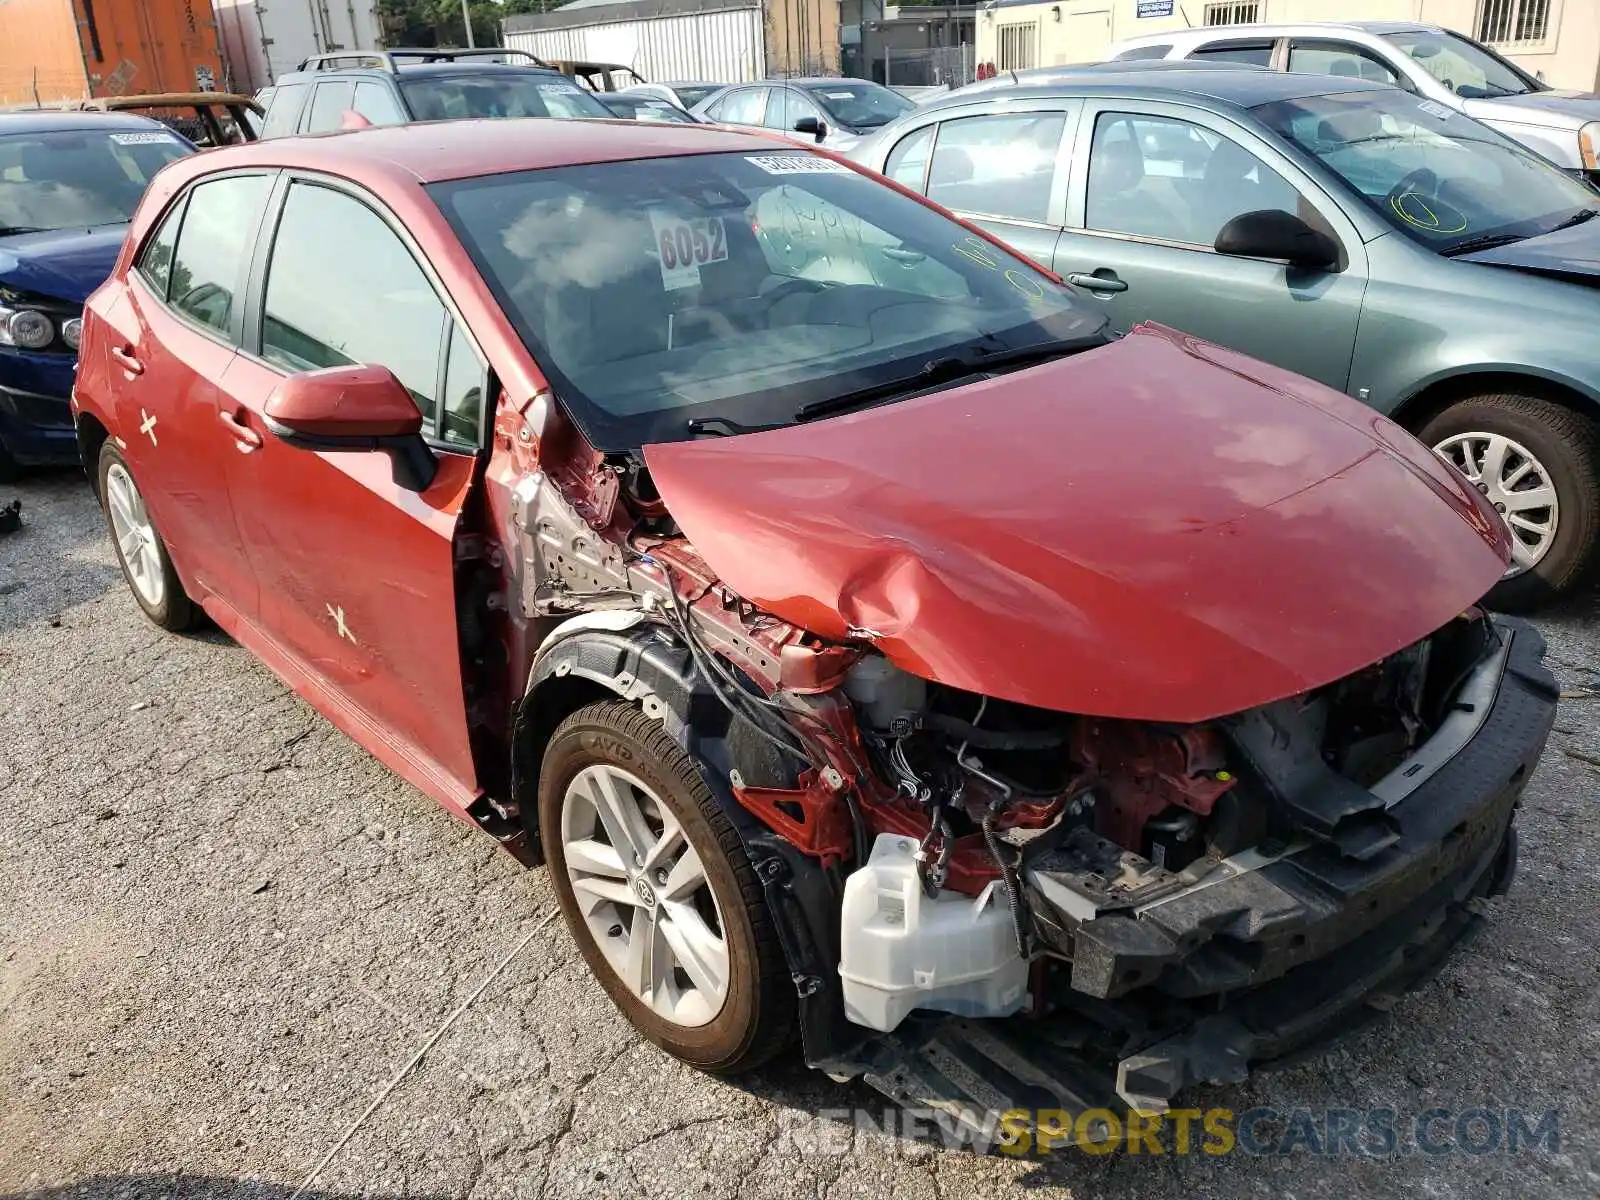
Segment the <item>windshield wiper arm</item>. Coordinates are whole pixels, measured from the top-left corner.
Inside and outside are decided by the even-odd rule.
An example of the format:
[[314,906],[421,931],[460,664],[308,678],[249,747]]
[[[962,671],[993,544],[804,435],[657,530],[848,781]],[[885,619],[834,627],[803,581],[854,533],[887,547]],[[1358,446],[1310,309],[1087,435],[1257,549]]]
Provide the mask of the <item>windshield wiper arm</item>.
[[1586,222],[1600,215],[1600,208],[1591,208],[1578,209],[1570,216],[1552,227],[1547,232],[1553,232],[1577,226]]
[[1526,240],[1528,235],[1500,233],[1469,238],[1440,251],[1441,256],[1453,257],[1468,253],[1490,249],[1509,244]]
[[786,427],[786,423],[751,425],[720,416],[689,418],[684,425],[689,434],[713,434],[717,436],[724,436],[763,432]]
[[861,406],[886,397],[931,387],[1004,366],[1013,366],[1056,358],[1082,350],[1099,343],[1100,338],[1063,339],[1004,350],[988,350],[981,348],[971,354],[935,357],[926,361],[916,373],[804,405],[794,413],[795,420],[802,422]]
[[47,231],[42,227],[10,226],[0,226],[0,237],[15,235],[35,233]]

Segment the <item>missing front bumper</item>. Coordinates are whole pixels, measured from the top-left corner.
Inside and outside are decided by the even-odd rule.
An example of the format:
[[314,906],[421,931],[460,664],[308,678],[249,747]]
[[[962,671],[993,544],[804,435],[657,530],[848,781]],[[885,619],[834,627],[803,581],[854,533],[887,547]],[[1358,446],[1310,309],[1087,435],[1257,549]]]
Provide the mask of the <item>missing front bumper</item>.
[[1116,1108],[1161,1111],[1191,1084],[1240,1081],[1251,1069],[1308,1053],[1392,1006],[1399,996],[1426,980],[1482,922],[1482,900],[1506,891],[1516,864],[1514,810],[1553,725],[1558,692],[1543,663],[1543,640],[1523,622],[1496,620],[1509,645],[1489,712],[1475,736],[1389,811],[1400,836],[1390,845],[1365,859],[1349,858],[1331,843],[1315,843],[1189,894],[1084,920],[1074,931],[1071,987],[1052,997],[1057,1004],[1048,1017],[985,1022],[918,1013],[889,1035],[869,1041],[846,1061],[821,1064],[836,1075],[859,1075],[900,1104],[944,1110],[978,1136],[991,1134],[1000,1114]]

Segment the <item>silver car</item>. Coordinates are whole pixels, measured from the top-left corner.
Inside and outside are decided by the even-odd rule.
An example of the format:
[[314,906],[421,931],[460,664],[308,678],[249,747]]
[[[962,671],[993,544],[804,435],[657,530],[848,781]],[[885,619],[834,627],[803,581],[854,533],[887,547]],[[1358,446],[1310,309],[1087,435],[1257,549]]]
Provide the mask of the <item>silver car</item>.
[[1105,55],[1110,60],[1155,59],[1244,63],[1287,71],[1358,78],[1387,83],[1475,118],[1569,170],[1583,172],[1600,183],[1600,95],[1553,89],[1473,39],[1439,26],[1400,22],[1321,22],[1317,23],[1225,25],[1153,34],[1112,43]]

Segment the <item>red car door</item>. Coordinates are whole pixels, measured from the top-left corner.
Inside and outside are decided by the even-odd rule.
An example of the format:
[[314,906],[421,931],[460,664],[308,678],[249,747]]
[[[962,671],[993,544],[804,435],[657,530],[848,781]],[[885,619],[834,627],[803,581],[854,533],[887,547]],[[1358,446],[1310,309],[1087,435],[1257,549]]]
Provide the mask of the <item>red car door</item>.
[[[234,422],[242,452],[226,456],[229,486],[245,546],[260,585],[259,624],[269,661],[297,682],[327,715],[397,771],[449,806],[464,810],[477,795],[477,777],[469,742],[457,629],[453,540],[476,471],[476,421],[446,427],[437,417],[447,373],[456,321],[398,229],[365,200],[333,187],[297,180],[287,187],[273,244],[265,254],[246,346],[223,375],[224,414]],[[278,384],[293,372],[357,362],[388,366],[422,406],[439,457],[438,475],[422,493],[395,484],[389,459],[379,452],[316,452],[291,447],[267,432],[261,411]],[[483,370],[475,353],[452,385],[475,404],[482,391]]]
[[242,307],[233,301],[245,285],[257,227],[273,182],[269,174],[241,174],[206,179],[182,195],[153,233],[128,273],[97,293],[91,304],[106,324],[84,376],[96,370],[119,382],[113,389],[90,377],[80,379],[86,395],[115,395],[111,426],[192,597],[204,603],[214,597],[245,613],[255,610],[256,583],[229,500],[225,470],[232,442],[219,417],[217,383],[236,354]]

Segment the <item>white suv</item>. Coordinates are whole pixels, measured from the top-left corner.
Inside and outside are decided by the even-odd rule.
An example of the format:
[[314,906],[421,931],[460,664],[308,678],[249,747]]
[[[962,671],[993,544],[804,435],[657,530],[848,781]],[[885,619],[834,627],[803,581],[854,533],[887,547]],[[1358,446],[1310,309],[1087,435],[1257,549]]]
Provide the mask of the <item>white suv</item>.
[[1567,169],[1600,183],[1600,95],[1552,89],[1473,39],[1437,26],[1397,22],[1323,23],[1225,25],[1154,34],[1113,43],[1105,53],[1108,60],[1156,59],[1246,63],[1284,70],[1386,81],[1432,102],[1465,112]]

